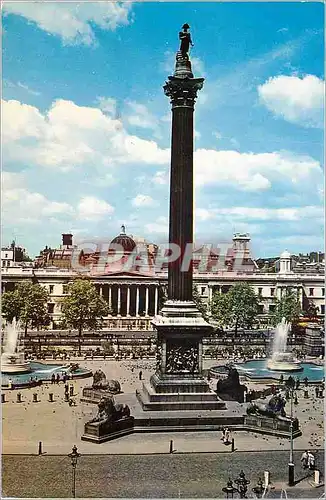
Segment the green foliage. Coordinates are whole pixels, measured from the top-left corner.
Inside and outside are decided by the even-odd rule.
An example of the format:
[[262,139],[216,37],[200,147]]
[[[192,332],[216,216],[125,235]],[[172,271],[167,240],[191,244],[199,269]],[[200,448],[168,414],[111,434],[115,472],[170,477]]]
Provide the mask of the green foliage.
[[246,283],[239,283],[234,286],[225,294],[214,294],[212,301],[211,311],[212,319],[217,322],[220,327],[228,326],[235,329],[235,335],[237,332],[238,328],[251,328],[258,313],[259,307],[259,300],[252,287]]
[[209,321],[209,315],[208,306],[203,300],[199,293],[197,286],[194,285],[193,288],[193,299],[198,309],[201,313],[203,317],[206,321]]
[[47,312],[47,302],[49,299],[49,295],[46,289],[39,284],[35,284],[31,281],[24,281],[17,285],[14,291],[5,292],[2,297],[2,313],[5,319],[10,322],[16,317],[24,326],[26,334],[28,327],[36,328],[48,324],[49,320],[49,316]]
[[79,354],[81,351],[81,346],[80,339],[83,329],[96,329],[100,327],[103,321],[103,317],[108,315],[109,310],[107,302],[99,295],[94,285],[88,279],[76,279],[68,288],[69,295],[62,300],[62,313],[64,322],[67,326],[78,330],[79,334]]
[[285,322],[292,323],[297,320],[302,312],[301,306],[298,297],[297,292],[290,288],[287,288],[284,294],[281,299],[276,299],[276,305],[274,313],[272,317],[272,323],[274,327],[281,322],[283,317],[285,318]]

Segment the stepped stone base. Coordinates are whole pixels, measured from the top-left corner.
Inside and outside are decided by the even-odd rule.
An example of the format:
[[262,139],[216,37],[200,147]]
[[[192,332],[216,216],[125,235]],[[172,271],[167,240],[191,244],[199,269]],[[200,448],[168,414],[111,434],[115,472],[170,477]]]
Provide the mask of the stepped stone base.
[[226,404],[223,402],[218,400],[216,394],[212,392],[175,392],[157,393],[151,385],[143,384],[142,390],[136,392],[136,396],[144,411],[171,411],[175,410],[179,411],[186,410],[222,410],[226,409]]
[[134,417],[127,417],[108,424],[106,423],[89,422],[85,424],[85,429],[84,433],[81,438],[81,440],[94,442],[99,444],[131,433],[133,432],[134,422]]

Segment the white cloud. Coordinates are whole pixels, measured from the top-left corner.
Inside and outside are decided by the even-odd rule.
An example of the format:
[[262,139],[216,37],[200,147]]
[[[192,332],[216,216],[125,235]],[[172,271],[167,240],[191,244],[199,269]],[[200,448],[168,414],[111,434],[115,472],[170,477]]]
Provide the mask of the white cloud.
[[235,151],[219,151],[213,150],[199,149],[194,153],[195,176],[197,186],[202,186],[216,184],[227,184],[232,185],[241,190],[248,191],[266,190],[271,187],[273,183],[282,182],[286,182],[292,184],[304,183],[320,181],[322,177],[322,171],[318,162],[310,157],[299,156],[284,152],[262,153],[242,153]]
[[95,102],[99,105],[98,106],[103,112],[113,116],[116,116],[117,110],[117,104],[115,99],[108,97],[99,96]]
[[138,194],[132,201],[132,205],[136,207],[147,207],[155,205],[155,202],[152,197],[148,196],[149,195]]
[[44,2],[46,1],[34,2],[12,1],[3,3],[4,12],[7,14],[13,14],[21,16],[34,23],[41,29],[47,32],[60,37],[64,44],[83,44],[90,45],[95,43],[95,35],[91,25],[95,25],[104,30],[114,30],[121,25],[126,25],[130,23],[130,13],[133,2],[123,2],[119,1],[105,2],[86,2],[82,3],[68,2]]
[[208,210],[204,208],[198,208],[196,211],[196,217],[203,221],[211,219],[215,219],[221,216],[228,216],[231,218],[244,219],[267,220],[299,221],[302,219],[323,219],[323,208],[319,206],[285,207],[287,208],[265,208],[245,207],[241,206],[239,207],[233,207],[213,209]]
[[223,138],[222,134],[217,131],[213,132],[212,131],[212,135],[218,140],[222,139]]
[[164,235],[168,234],[168,218],[163,216],[161,216],[157,218],[155,222],[151,223],[145,224],[145,230],[149,233],[164,234]]
[[312,127],[323,128],[323,115],[324,101],[325,85],[324,81],[313,75],[307,75],[301,78],[296,76],[287,76],[281,75],[276,77],[271,78],[262,85],[258,86],[258,92],[261,103],[277,116],[283,117],[287,121],[298,124],[304,127]]
[[70,204],[48,200],[43,194],[29,191],[25,186],[25,180],[22,174],[7,172],[2,172],[2,203],[4,218],[5,222],[11,224],[29,222],[38,222],[42,219],[52,216],[73,216],[73,208]]
[[127,105],[130,112],[127,116],[127,122],[131,125],[147,129],[152,129],[156,130],[158,125],[158,121],[154,115],[150,113],[148,109],[144,104],[138,103],[134,101],[127,101]]
[[109,215],[110,215],[114,212],[114,208],[109,204],[103,200],[98,199],[92,196],[87,196],[82,198],[79,203],[77,208],[79,217],[80,219],[91,220],[97,220]]
[[152,181],[153,183],[159,185],[166,185],[168,182],[169,176],[168,178],[168,173],[164,171],[157,171],[152,179]]
[[169,160],[169,149],[160,149],[156,142],[143,139],[133,135],[129,135],[119,120],[103,113],[100,109],[93,107],[78,106],[71,101],[56,100],[47,113],[41,114],[37,108],[14,101],[3,101],[3,154],[4,160],[16,163],[28,163],[44,167],[51,167],[65,171],[82,166],[93,167],[98,171],[108,172],[108,167],[118,164],[134,163],[151,164],[166,164]]

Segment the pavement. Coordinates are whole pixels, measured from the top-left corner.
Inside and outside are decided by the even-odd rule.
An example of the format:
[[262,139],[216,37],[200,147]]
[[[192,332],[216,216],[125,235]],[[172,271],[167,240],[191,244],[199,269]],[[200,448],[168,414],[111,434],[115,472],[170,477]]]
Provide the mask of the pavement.
[[[79,457],[76,470],[76,497],[83,498],[224,498],[223,489],[230,477],[234,482],[242,469],[250,483],[248,487],[248,498],[253,497],[252,489],[256,484],[259,477],[263,478],[264,470],[269,471],[271,483],[265,494],[269,498],[320,498],[324,487],[314,488],[309,483],[310,476],[297,464],[295,472],[296,486],[289,488],[286,483],[288,471],[288,453],[283,451],[265,452],[247,451],[231,454],[221,454],[207,453],[203,454],[137,455],[83,455]],[[3,469],[2,497],[39,498],[66,498],[72,496],[72,480],[70,459],[66,456],[24,456],[12,455],[3,457],[2,465]],[[295,452],[294,461],[298,464],[301,453]],[[322,464],[325,457],[321,453],[317,461]]]
[[[170,440],[172,440],[177,451],[183,453],[199,453],[208,452],[229,453],[229,449],[221,442],[219,432],[211,431],[172,433],[168,431],[163,433],[132,434],[100,445],[80,440],[85,422],[96,416],[97,406],[79,402],[83,386],[90,385],[92,378],[74,380],[76,406],[70,407],[64,400],[64,384],[44,384],[40,387],[20,390],[23,403],[16,403],[17,391],[5,391],[7,403],[2,404],[2,453],[7,454],[36,454],[38,450],[38,442],[42,442],[43,450],[48,454],[67,454],[75,442],[82,453],[101,454],[145,454],[168,453]],[[135,390],[141,387],[142,383],[138,378],[139,370],[143,371],[143,379],[147,382],[154,369],[154,360],[94,361],[88,360],[80,363],[94,371],[100,368],[106,373],[108,379],[116,379],[120,381],[123,393],[115,399],[127,402],[129,397],[132,409],[135,399]],[[309,399],[304,399],[302,391],[298,391],[299,404],[294,407],[294,416],[298,416],[303,435],[295,439],[294,444],[295,449],[322,449],[324,436],[323,422],[324,400],[315,398],[313,387],[309,387]],[[287,439],[240,431],[232,433],[237,451],[242,451],[251,449],[260,450],[284,450],[290,447]],[[33,393],[37,393],[40,402],[32,403]],[[50,403],[48,399],[49,392],[54,392],[54,402]],[[259,387],[258,383],[249,383],[249,388]],[[236,411],[241,413],[241,405],[235,404]],[[212,388],[216,385],[216,381],[210,381]],[[216,360],[205,364],[217,364]],[[229,403],[230,409],[233,403]]]

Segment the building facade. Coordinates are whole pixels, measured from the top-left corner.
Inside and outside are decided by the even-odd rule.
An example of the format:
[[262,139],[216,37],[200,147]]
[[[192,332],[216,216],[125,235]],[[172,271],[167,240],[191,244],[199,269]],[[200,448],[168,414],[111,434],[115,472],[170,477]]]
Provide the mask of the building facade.
[[[122,231],[113,241],[124,248],[121,258],[109,266],[96,267],[99,257],[96,253],[84,255],[76,270],[72,264],[74,246],[70,237],[60,249],[50,251],[57,256],[60,250],[65,264],[54,266],[51,257],[49,265],[39,266],[40,258],[35,267],[2,266],[2,291],[14,290],[15,284],[25,280],[33,280],[46,288],[50,295],[48,309],[54,328],[59,326],[61,315],[61,301],[67,295],[69,283],[82,275],[88,277],[96,286],[100,295],[108,302],[110,313],[103,326],[114,329],[151,329],[151,320],[159,311],[167,284],[167,262],[155,267],[155,253],[158,247],[152,245],[146,267],[137,265],[127,270],[121,266],[130,256],[136,245],[131,238]],[[307,310],[310,303],[317,308],[319,318],[323,319],[325,312],[325,291],[324,274],[300,273],[292,271],[291,256],[287,251],[281,254],[279,261],[279,272],[269,273],[259,269],[250,255],[248,235],[236,234],[230,247],[224,253],[222,266],[221,256],[209,249],[200,248],[193,253],[194,271],[193,280],[203,301],[210,305],[214,293],[225,293],[236,283],[245,282],[251,285],[260,299],[259,321],[261,326],[267,326],[275,307],[275,298],[281,298],[288,288],[296,290],[303,310]],[[70,264],[66,265],[68,253],[70,257]]]

